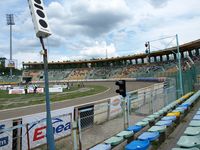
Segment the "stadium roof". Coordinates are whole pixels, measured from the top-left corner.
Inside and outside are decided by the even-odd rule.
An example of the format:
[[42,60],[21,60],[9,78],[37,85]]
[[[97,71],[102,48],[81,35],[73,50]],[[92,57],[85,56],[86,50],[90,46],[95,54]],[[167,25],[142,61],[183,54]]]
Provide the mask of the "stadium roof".
[[[103,58],[101,59],[82,60],[74,61],[65,61],[59,62],[61,61],[55,62],[49,62],[49,64],[67,64],[74,64],[87,63],[104,62],[113,61],[126,60],[130,60],[135,59],[148,57],[146,56],[149,54],[143,53],[139,54],[131,55],[120,57],[115,57],[104,59]],[[200,48],[200,39],[187,43],[183,44],[179,46],[180,50],[180,52],[189,51],[187,50],[192,50]],[[154,51],[150,53],[150,56],[157,56],[169,54],[176,53],[177,51],[177,47],[172,47],[170,48],[164,49],[162,50]],[[26,62],[28,63],[23,62],[23,65],[36,65],[43,64],[43,62]]]

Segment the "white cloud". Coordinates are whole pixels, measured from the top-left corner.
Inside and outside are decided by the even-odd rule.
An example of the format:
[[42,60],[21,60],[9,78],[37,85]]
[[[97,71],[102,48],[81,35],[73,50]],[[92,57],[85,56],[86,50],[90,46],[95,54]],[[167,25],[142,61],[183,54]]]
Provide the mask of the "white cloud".
[[105,41],[101,42],[96,41],[95,44],[95,45],[88,47],[82,48],[84,49],[80,51],[80,54],[84,56],[97,58],[97,57],[104,58],[105,58],[107,54],[108,57],[113,57],[117,55],[116,53],[116,49],[113,43],[109,44],[105,44],[107,43]]
[[[200,38],[200,33],[199,27],[200,21],[199,0],[181,0],[152,0],[97,0],[70,0],[66,1],[60,0],[51,0],[45,1],[50,27],[53,32],[52,36],[44,41],[49,51],[49,60],[57,60],[90,59],[93,57],[106,57],[106,48],[109,57],[120,55],[124,52],[130,51],[132,55],[135,51],[144,52],[144,43],[149,40],[156,39],[162,36],[179,34],[180,43],[189,42]],[[5,13],[14,13],[16,23],[13,27],[13,49],[14,57],[20,61],[41,61],[38,52],[41,48],[39,41],[35,36],[33,25],[27,3],[21,3],[21,0],[7,0],[0,3],[0,16],[5,19],[0,20],[0,44],[0,57],[8,57],[9,53],[9,28],[6,24]]]

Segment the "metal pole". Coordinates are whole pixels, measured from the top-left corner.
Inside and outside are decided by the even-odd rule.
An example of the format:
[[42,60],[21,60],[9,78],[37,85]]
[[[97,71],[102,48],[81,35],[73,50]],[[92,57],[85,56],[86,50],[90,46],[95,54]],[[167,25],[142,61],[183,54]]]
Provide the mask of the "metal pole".
[[[10,60],[12,60],[12,25],[10,23]],[[12,68],[10,68],[10,75],[12,78]]]
[[44,51],[43,55],[44,67],[45,84],[45,90],[46,106],[46,121],[47,129],[46,127],[47,141],[48,149],[51,150],[55,150],[54,136],[53,131],[51,115],[50,101],[49,94],[49,89],[48,72],[48,68],[47,53],[47,49],[45,49],[44,42],[43,43],[43,39],[44,38],[40,37],[40,40],[42,47]]
[[176,33],[176,37],[177,49],[178,57],[178,61],[179,75],[179,80],[180,84],[179,82],[180,86],[180,93],[182,97],[183,95],[183,86],[182,73],[182,68],[181,63],[180,52],[178,39],[178,35]]

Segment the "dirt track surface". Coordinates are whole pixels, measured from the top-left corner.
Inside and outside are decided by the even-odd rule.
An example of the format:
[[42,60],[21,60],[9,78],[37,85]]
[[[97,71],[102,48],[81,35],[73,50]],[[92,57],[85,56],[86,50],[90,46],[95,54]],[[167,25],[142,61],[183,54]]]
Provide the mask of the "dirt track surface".
[[[105,99],[113,96],[117,95],[115,92],[117,88],[117,87],[115,84],[115,82],[107,81],[109,82],[86,82],[83,84],[87,84],[100,85],[108,87],[109,89],[105,92],[90,96],[84,97],[75,98],[75,99],[58,102],[52,103],[51,106],[51,110],[54,110],[68,107],[73,106],[79,105]],[[45,104],[41,104],[37,105],[29,106],[17,108],[5,110],[0,111],[0,120],[2,120],[14,118],[16,119],[21,117],[22,116],[28,115],[36,113],[45,112]],[[149,86],[155,83],[151,82],[138,82],[130,81],[126,83],[127,91],[127,92],[132,91]]]

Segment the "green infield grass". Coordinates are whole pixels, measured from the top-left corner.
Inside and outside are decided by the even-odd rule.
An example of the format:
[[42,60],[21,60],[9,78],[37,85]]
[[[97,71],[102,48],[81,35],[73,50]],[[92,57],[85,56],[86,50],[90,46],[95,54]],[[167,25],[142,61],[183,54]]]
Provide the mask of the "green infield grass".
[[[29,94],[25,95],[13,94],[8,94],[8,91],[4,91],[0,90],[0,110],[19,107],[26,106],[28,106],[37,104],[41,104],[45,102],[45,94]],[[50,98],[51,102],[63,101],[80,97],[83,97],[92,95],[106,91],[108,88],[103,86],[95,85],[87,85],[84,87],[79,87],[75,86],[68,90],[69,89],[63,89],[65,90],[61,93],[50,93]]]

